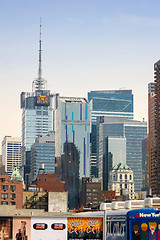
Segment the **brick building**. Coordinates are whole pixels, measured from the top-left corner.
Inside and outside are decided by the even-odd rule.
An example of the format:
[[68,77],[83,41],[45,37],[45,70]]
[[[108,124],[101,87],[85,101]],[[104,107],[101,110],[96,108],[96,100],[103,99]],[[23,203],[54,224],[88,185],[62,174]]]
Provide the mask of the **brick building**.
[[108,200],[111,200],[115,198],[115,191],[113,191],[101,190],[101,183],[93,179],[87,178],[82,178],[82,183],[81,200],[81,205],[85,207],[98,208],[99,208],[100,203],[104,202]]
[[16,205],[17,210],[18,209],[21,209],[23,204],[23,182],[21,181],[12,181],[10,180],[8,175],[1,175],[0,178],[0,205]]
[[46,173],[48,174],[43,173],[42,174],[38,174],[38,176],[36,182],[35,182],[37,186],[37,188],[42,189],[43,189],[44,192],[64,192],[65,190],[65,183],[61,181],[57,178],[55,173]]

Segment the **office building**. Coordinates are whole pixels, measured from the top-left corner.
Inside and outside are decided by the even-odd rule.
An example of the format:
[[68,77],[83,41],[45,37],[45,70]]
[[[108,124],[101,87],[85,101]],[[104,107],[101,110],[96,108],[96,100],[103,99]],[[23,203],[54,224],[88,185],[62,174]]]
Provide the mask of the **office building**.
[[68,143],[73,143],[78,150],[79,154],[79,176],[80,178],[89,176],[90,172],[89,155],[90,131],[90,116],[89,105],[86,99],[85,98],[67,97],[59,97],[58,100],[58,106],[56,112],[56,130],[55,134],[56,140],[56,158],[61,158],[61,155],[63,155],[65,150],[64,146]]
[[42,135],[44,135],[51,131],[54,131],[54,111],[56,107],[56,100],[59,94],[51,94],[50,90],[47,90],[46,86],[47,82],[43,77],[42,79],[41,58],[41,25],[40,27],[40,31],[39,52],[39,62],[38,77],[33,81],[32,86],[32,92],[22,92],[21,95],[22,122],[22,165],[21,167],[24,178],[25,179],[26,174],[30,173],[31,150],[31,146],[35,141],[36,138]]
[[42,171],[46,173],[55,173],[55,136],[53,132],[51,132],[44,136],[41,136],[36,139],[34,144],[32,144],[31,149],[31,165],[30,182],[34,181],[37,178],[39,171]]
[[97,120],[97,128],[98,132],[97,139],[97,144],[99,151],[97,151],[98,155],[99,167],[99,179],[103,184],[103,170],[104,172],[103,165],[103,157],[105,153],[105,138],[110,136],[115,137],[125,137],[126,139],[126,164],[133,170],[134,182],[135,192],[137,192],[141,191],[142,185],[142,141],[147,135],[147,123],[143,121],[139,121],[121,118],[103,117],[99,117]]
[[69,209],[78,209],[79,203],[79,198],[80,180],[79,171],[80,159],[80,155],[78,150],[75,145],[76,144],[70,143],[64,143],[64,154],[61,155],[61,169],[62,175],[61,179],[65,182],[65,191],[69,192],[68,193]]
[[103,176],[102,187],[104,190],[108,190],[109,174],[109,173],[113,167],[119,163],[127,164],[126,163],[126,138],[124,137],[107,137],[103,140],[105,141],[104,146],[103,159]]
[[109,190],[115,191],[115,196],[120,196],[123,189],[124,191],[124,189],[128,192],[129,198],[130,199],[134,199],[134,185],[133,176],[133,172],[130,167],[129,167],[125,164],[120,163],[116,165],[115,165],[111,171],[110,170],[109,177]]
[[80,185],[82,177],[90,177],[90,156],[89,152],[90,140],[90,111],[88,102],[85,98],[67,97],[58,97],[58,106],[56,112],[56,170],[56,174],[60,177],[62,181],[65,181],[65,190],[68,191],[69,205],[70,208],[77,208],[79,204],[79,199]]
[[91,114],[91,175],[98,176],[98,170],[97,165],[98,167],[97,156],[97,150],[96,141],[97,143],[96,136],[97,133],[96,128],[96,120],[98,116],[106,116],[122,118],[133,119],[134,115],[133,110],[133,97],[132,90],[103,90],[101,91],[94,91],[88,92],[88,101],[90,102]]
[[148,193],[149,188],[147,187],[149,186],[148,183],[149,174],[148,157],[148,136],[142,140],[142,191],[146,191]]
[[7,172],[10,176],[15,166],[19,169],[21,164],[21,138],[17,137],[5,136],[2,142],[2,162],[5,167],[5,172]]
[[152,195],[156,196],[160,196],[160,173],[159,175],[160,169],[160,107],[159,109],[160,101],[160,60],[154,64],[154,83],[150,83],[149,85],[148,100],[149,130],[149,142],[148,140],[149,146],[149,186],[151,190]]

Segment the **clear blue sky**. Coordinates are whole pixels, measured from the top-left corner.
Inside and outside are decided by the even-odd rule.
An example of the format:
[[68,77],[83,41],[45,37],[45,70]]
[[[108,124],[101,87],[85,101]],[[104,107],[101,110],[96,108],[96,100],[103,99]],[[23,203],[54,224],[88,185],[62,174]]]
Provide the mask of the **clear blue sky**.
[[19,96],[22,91],[31,91],[32,83],[38,72],[38,54],[39,26],[40,16],[42,19],[42,69],[43,76],[48,82],[48,88],[53,92],[58,92],[64,96],[78,96],[87,97],[87,92],[92,90],[111,89],[132,89],[134,94],[134,105],[135,119],[140,120],[144,117],[147,121],[147,101],[148,83],[153,81],[153,64],[160,59],[160,13],[159,15],[160,4],[160,0],[135,0],[133,1],[123,0],[36,0],[0,0],[0,83],[1,88],[0,101],[0,107],[1,111],[0,120],[0,143],[5,135],[17,136],[21,136],[21,114]]

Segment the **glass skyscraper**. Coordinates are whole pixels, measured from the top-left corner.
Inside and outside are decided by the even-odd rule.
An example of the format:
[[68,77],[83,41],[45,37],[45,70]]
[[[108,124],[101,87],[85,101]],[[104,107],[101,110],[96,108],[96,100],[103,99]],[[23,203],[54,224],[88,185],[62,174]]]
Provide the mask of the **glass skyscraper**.
[[96,136],[96,123],[97,117],[102,116],[118,117],[119,118],[133,119],[134,116],[133,111],[133,97],[132,90],[104,90],[99,91],[94,91],[88,92],[88,101],[90,102],[91,114],[91,175],[98,176],[98,172],[97,165],[98,165],[97,160],[97,150],[96,141],[97,143]]
[[36,138],[42,135],[47,134],[47,132],[54,130],[54,111],[56,107],[56,100],[59,94],[50,94],[50,90],[46,90],[46,85],[47,81],[43,78],[42,79],[41,60],[41,24],[40,29],[39,52],[39,62],[38,77],[33,81],[32,86],[32,92],[22,92],[21,95],[22,122],[22,157],[21,172],[25,180],[25,174],[30,173],[30,158],[31,158],[30,154],[31,146],[35,141]]
[[126,138],[124,137],[113,137],[109,136],[104,139],[104,150],[103,148],[99,148],[104,151],[103,152],[102,154],[101,152],[98,154],[103,155],[103,161],[100,163],[104,165],[99,168],[102,169],[103,169],[103,173],[99,173],[102,174],[102,179],[103,179],[102,183],[102,187],[104,190],[108,190],[109,177],[109,173],[115,165],[118,165],[119,163],[126,164]]
[[35,141],[35,142],[31,147],[31,165],[30,182],[32,182],[37,179],[38,174],[40,170],[43,170],[45,174],[50,173],[55,173],[55,137],[53,132],[51,132],[44,136],[38,137]]
[[110,136],[121,137],[125,137],[126,139],[126,162],[129,167],[133,170],[134,180],[135,192],[137,192],[141,191],[142,185],[142,141],[147,135],[147,124],[148,123],[139,121],[120,118],[104,117],[99,117],[97,120],[97,130],[98,134],[97,139],[97,147],[100,151],[97,151],[98,155],[99,165],[99,178],[102,183],[103,173],[103,157],[105,153],[105,138]]
[[86,99],[85,98],[67,97],[59,97],[58,100],[58,106],[56,112],[56,159],[61,157],[61,155],[64,155],[64,144],[69,143],[73,143],[74,145],[77,149],[79,153],[79,176],[81,180],[83,176],[84,177],[89,177],[90,173],[89,155],[90,133],[90,112],[89,105]]

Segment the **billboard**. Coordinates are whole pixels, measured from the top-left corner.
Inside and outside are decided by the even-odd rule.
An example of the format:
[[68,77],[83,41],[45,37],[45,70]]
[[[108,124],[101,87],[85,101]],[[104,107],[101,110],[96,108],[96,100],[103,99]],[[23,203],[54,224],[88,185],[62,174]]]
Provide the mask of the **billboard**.
[[3,240],[12,240],[12,222],[13,218],[9,217],[0,217],[0,239]]
[[40,95],[36,97],[35,98],[36,102],[35,105],[44,106],[49,106],[49,97],[45,95]]
[[68,240],[73,239],[79,239],[83,240],[92,239],[102,239],[103,237],[103,218],[99,218],[83,217],[71,217],[67,219],[67,238]]
[[11,239],[15,239],[17,240],[22,239],[27,240],[31,240],[31,218],[30,218],[17,217],[13,218],[13,238]]
[[58,240],[62,240],[60,239],[66,240],[67,238],[67,218],[51,218],[53,217],[48,218],[44,218],[32,217],[31,220],[31,237],[32,239],[41,240],[51,239]]

